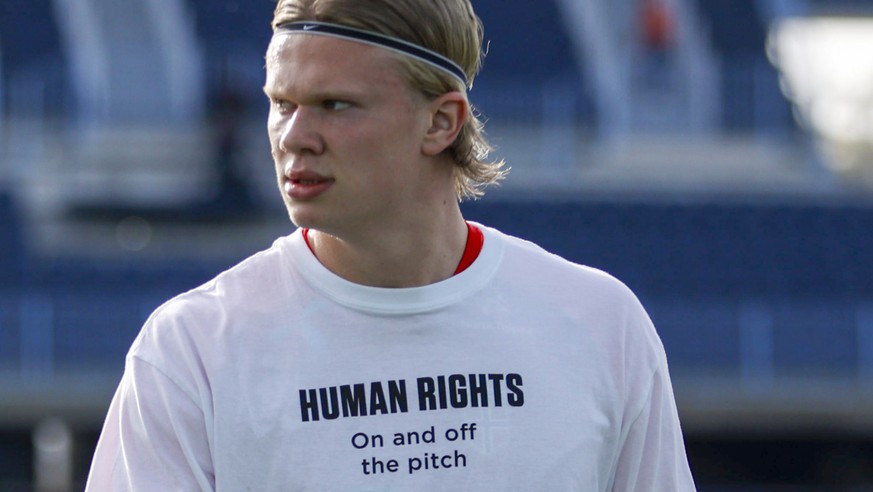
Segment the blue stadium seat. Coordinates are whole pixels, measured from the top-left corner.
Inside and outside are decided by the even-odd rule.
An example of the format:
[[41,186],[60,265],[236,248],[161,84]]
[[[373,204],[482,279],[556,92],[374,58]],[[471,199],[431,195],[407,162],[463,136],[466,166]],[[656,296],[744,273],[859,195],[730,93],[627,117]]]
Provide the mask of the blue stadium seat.
[[772,310],[774,326],[774,366],[778,373],[795,376],[850,376],[857,373],[858,363],[858,341],[855,316],[855,311],[849,302],[817,302],[813,301],[777,303]]
[[851,372],[857,369],[855,322],[850,305],[873,298],[873,208],[866,206],[739,204],[712,204],[547,202],[523,203],[484,200],[463,204],[467,217],[534,241],[571,260],[606,270],[628,284],[646,304],[675,366],[728,371],[739,366],[740,305],[751,301],[763,304],[772,318],[773,360],[777,371]]
[[25,248],[22,225],[18,208],[11,193],[0,189],[0,293],[16,290],[16,286],[20,283],[25,259]]
[[490,119],[522,119],[535,122],[542,117],[544,100],[548,98],[557,99],[575,114],[577,120],[581,122],[591,118],[593,113],[590,95],[583,91],[584,66],[578,58],[555,0],[537,1],[535,9],[529,0],[482,0],[475,3],[475,8],[485,27],[485,45],[487,49],[482,72],[477,78],[470,96],[474,104]]
[[189,0],[196,18],[196,28],[200,37],[206,44],[207,49],[214,54],[227,53],[237,50],[241,47],[255,45],[260,51],[265,51],[272,33],[270,25],[275,2],[252,2],[230,1]]
[[517,235],[529,238],[572,260],[603,269],[615,275],[643,294],[656,296],[749,298],[821,297],[829,298],[862,297],[873,295],[873,240],[873,207],[857,206],[736,204],[730,205],[569,203],[565,202],[514,203],[481,201],[464,204],[466,215]]
[[737,376],[740,365],[740,345],[736,303],[712,300],[695,303],[685,303],[677,300],[645,299],[641,299],[647,309],[663,341],[671,366],[679,371],[689,370],[700,376],[702,371],[715,376]]
[[783,134],[796,128],[791,113],[791,107],[781,90],[779,77],[776,70],[768,60],[765,51],[768,27],[759,11],[757,0],[697,0],[697,7],[703,19],[705,29],[710,35],[709,41],[717,54],[722,67],[720,84],[722,96],[722,127],[732,131],[771,131]]
[[33,268],[29,275],[28,290],[41,301],[34,307],[41,308],[50,305],[51,339],[55,370],[88,369],[118,369],[123,362],[124,355],[149,314],[163,302],[178,294],[206,282],[229,265],[219,262],[197,261],[178,259],[126,261],[74,258],[46,261]]
[[722,53],[730,55],[741,55],[752,56],[761,52],[764,46],[766,35],[766,29],[761,20],[755,0],[697,0],[701,12],[705,18],[713,46]]
[[55,21],[52,5],[52,0],[4,0],[0,6],[0,41],[2,41],[4,66],[8,70],[14,70],[41,58],[59,57],[61,52],[60,47],[60,37]]
[[19,324],[18,307],[18,293],[0,292],[0,371],[7,370],[13,370],[20,367],[20,333],[18,329]]
[[51,0],[4,0],[0,5],[0,51],[2,71],[0,77],[4,77],[7,87],[16,77],[25,77],[30,85],[38,83],[45,86],[40,95],[47,113],[62,114],[68,102],[73,100],[66,79],[60,35]]
[[206,90],[212,99],[229,90],[238,93],[244,103],[249,105],[266,101],[262,93],[264,57],[272,32],[270,25],[275,2],[260,1],[254,2],[234,1],[188,0],[188,4],[195,16],[196,31],[204,49],[206,73]]
[[19,214],[12,194],[0,189],[0,369],[19,366],[18,349],[20,345],[18,328],[19,322],[18,302],[22,288],[25,258],[25,247]]
[[63,371],[70,369],[102,369],[123,367],[124,356],[148,315],[158,304],[148,305],[144,302],[145,294],[128,293],[119,295],[103,291],[82,292],[77,291],[54,296],[54,361],[55,370]]

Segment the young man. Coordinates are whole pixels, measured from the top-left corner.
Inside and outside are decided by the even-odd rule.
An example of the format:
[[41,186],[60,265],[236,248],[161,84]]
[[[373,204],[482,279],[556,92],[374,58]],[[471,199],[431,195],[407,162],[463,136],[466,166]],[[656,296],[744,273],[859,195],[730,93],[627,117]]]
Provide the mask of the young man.
[[260,490],[460,490],[693,491],[663,348],[644,310],[629,290],[607,274],[569,262],[485,226],[464,222],[457,202],[502,177],[501,163],[486,163],[488,149],[465,92],[480,63],[481,28],[468,0],[279,0],[268,54],[265,91],[271,102],[268,129],[280,190],[296,231],[203,286],[169,301],[152,315],[128,355],[125,374],[112,403],[93,463],[87,490]]

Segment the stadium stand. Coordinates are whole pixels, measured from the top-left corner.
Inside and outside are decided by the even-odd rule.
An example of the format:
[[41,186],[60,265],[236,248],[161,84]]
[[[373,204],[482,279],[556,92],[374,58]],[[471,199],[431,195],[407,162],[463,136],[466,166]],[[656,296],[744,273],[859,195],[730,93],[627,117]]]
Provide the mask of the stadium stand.
[[227,0],[218,2],[206,0],[186,0],[194,15],[197,34],[202,44],[205,58],[207,93],[212,99],[228,89],[239,91],[245,96],[248,103],[261,102],[265,99],[260,89],[263,83],[263,57],[270,39],[271,32],[269,27],[275,3],[268,1],[248,2]]
[[[556,3],[552,0],[540,2],[534,10],[526,0],[487,0],[476,3],[477,12],[485,25],[485,42],[488,47],[481,74],[476,80],[471,97],[488,118],[521,119],[543,118],[543,101],[549,98],[561,99],[562,104],[574,105],[580,121],[590,116],[590,104],[585,93],[581,91],[583,84],[583,66],[577,58]],[[521,18],[524,26],[551,26],[547,29],[520,28]],[[563,90],[571,93],[575,100],[567,100],[567,95],[555,90]]]
[[20,213],[16,202],[11,192],[0,188],[0,239],[0,276],[3,280],[0,284],[0,291],[4,291],[14,289],[17,282],[19,281],[25,258],[25,248]]
[[[34,326],[22,327],[22,332],[43,333],[41,341],[36,339],[27,363],[40,369],[48,366],[51,371],[96,373],[102,371],[120,371],[125,353],[149,314],[167,299],[204,283],[229,265],[221,263],[178,258],[155,261],[103,260],[91,258],[52,259],[33,266],[29,274],[27,301],[47,312],[46,316],[29,318]],[[37,361],[42,357],[52,358],[41,364]]]
[[251,5],[238,1],[231,1],[211,2],[207,0],[189,0],[191,8],[195,11],[197,31],[206,46],[210,56],[222,57],[230,54],[241,47],[250,47],[264,51],[270,38],[269,24],[272,18],[272,12],[275,2],[265,1],[258,2]]
[[721,84],[722,88],[722,126],[729,131],[772,131],[782,129],[790,120],[790,107],[781,92],[777,73],[766,57],[767,27],[764,23],[756,0],[696,0],[709,31],[711,45],[718,54],[722,64]]
[[663,297],[739,299],[746,298],[783,299],[789,298],[854,297],[873,291],[873,260],[867,253],[873,245],[873,237],[864,231],[873,230],[873,213],[867,206],[759,204],[625,203],[547,202],[538,203],[481,201],[467,204],[465,209],[474,217],[481,216],[498,227],[527,237],[564,256],[605,270],[623,279],[642,295]]
[[[493,202],[485,201],[466,204],[467,216],[534,241],[567,258],[605,270],[627,283],[642,299],[660,331],[673,366],[682,374],[703,371],[739,376],[749,367],[761,363],[760,376],[834,373],[854,379],[860,373],[857,311],[873,292],[873,235],[873,210],[869,206],[824,204],[697,204],[679,203]],[[750,346],[742,338],[757,327],[755,319],[760,319],[766,344]]]
[[765,28],[761,23],[755,0],[697,0],[701,11],[709,21],[710,31],[712,44],[719,52],[730,55],[736,54],[750,56],[761,55],[767,33]]
[[[778,373],[838,372],[851,376],[859,371],[856,306],[868,300],[873,288],[873,235],[873,208],[859,205],[761,204],[615,203],[574,201],[527,203],[482,200],[465,204],[465,213],[471,218],[535,241],[562,256],[607,271],[627,283],[649,307],[676,367],[739,374],[746,362],[741,339],[748,323],[743,321],[756,306],[763,313],[773,346],[767,357]],[[16,326],[15,309],[4,309],[3,346],[15,346],[20,333],[46,333],[44,342],[53,345],[43,351],[53,358],[49,367],[85,370],[116,367],[148,313],[169,297],[205,282],[231,263],[178,257],[157,261],[131,261],[90,258],[44,260],[28,265],[22,299],[37,312],[40,305],[51,314],[28,316],[17,323],[51,324],[42,328]],[[14,366],[18,355],[14,350],[2,349],[0,365]],[[8,295],[4,302],[13,304],[18,297]]]
[[6,0],[0,7],[0,39],[3,49],[2,53],[4,65],[7,71],[14,71],[44,59],[56,58],[60,56],[60,40],[54,19],[51,0]]
[[19,345],[18,340],[18,330],[14,328],[18,325],[18,304],[25,261],[25,247],[22,235],[22,225],[20,221],[19,211],[12,195],[8,191],[0,190],[0,371],[4,366],[17,364],[19,355],[16,349]]
[[[16,91],[41,90],[40,94],[33,96],[38,100],[42,100],[40,110],[47,110],[51,113],[61,112],[69,99],[69,91],[65,84],[66,77],[60,37],[52,6],[52,0],[4,0],[0,7],[0,75],[8,92]],[[15,106],[13,98],[7,96],[6,105]],[[27,101],[28,96],[18,95]]]

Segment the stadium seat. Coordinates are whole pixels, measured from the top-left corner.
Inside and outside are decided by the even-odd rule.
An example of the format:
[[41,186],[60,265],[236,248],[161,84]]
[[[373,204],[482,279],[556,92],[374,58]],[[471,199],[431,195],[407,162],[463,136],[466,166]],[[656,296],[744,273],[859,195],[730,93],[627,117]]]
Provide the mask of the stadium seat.
[[856,324],[851,305],[873,297],[873,208],[863,206],[766,204],[727,204],[548,202],[523,203],[481,200],[464,205],[466,216],[535,242],[571,260],[606,270],[630,286],[647,304],[675,366],[728,372],[739,365],[739,338],[742,306],[751,303],[762,306],[770,320],[775,370],[793,373],[800,371],[847,373],[858,369]]
[[67,103],[72,100],[70,88],[66,81],[65,61],[61,47],[61,39],[51,0],[4,0],[0,6],[0,63],[0,73],[7,91],[32,91],[37,87],[42,86],[41,93],[35,96],[41,101],[39,109],[56,116],[62,114],[66,109]]

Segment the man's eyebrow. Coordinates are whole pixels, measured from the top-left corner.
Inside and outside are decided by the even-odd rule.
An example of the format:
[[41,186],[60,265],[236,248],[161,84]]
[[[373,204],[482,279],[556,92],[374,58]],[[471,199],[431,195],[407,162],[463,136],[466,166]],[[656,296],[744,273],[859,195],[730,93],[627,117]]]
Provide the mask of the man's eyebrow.
[[[362,101],[367,99],[368,95],[367,91],[351,87],[321,87],[299,95],[306,101],[339,100],[349,100]],[[267,97],[271,99],[281,99],[285,97],[285,91],[283,87],[267,83],[261,89]]]
[[263,93],[270,99],[276,98],[280,98],[282,94],[282,89],[271,85],[264,85],[262,88]]

